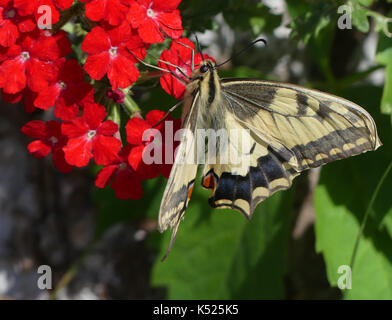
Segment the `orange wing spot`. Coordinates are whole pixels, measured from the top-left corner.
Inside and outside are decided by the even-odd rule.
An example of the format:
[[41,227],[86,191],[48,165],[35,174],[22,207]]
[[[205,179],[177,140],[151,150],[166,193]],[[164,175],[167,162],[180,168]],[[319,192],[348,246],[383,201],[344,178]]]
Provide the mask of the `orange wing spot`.
[[216,180],[215,176],[213,172],[212,172],[208,174],[203,178],[202,185],[204,188],[211,189],[215,190],[216,186]]
[[193,182],[188,188],[188,192],[187,197],[188,201],[190,200],[193,190],[194,186]]

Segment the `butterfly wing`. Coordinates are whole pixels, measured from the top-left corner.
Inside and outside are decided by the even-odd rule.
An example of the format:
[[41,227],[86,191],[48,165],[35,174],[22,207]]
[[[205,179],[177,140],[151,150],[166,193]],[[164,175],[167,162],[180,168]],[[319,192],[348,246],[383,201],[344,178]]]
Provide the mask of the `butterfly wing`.
[[345,158],[378,148],[381,144],[378,137],[374,120],[364,109],[347,100],[318,91],[287,84],[259,80],[233,79],[221,80],[222,91],[219,108],[225,108],[226,127],[239,126],[250,129],[251,150],[242,149],[242,157],[249,154],[248,169],[239,170],[231,165],[206,165],[202,182],[203,186],[213,190],[209,203],[214,207],[227,207],[239,210],[249,218],[258,203],[270,196],[276,191],[289,188],[293,178],[305,169],[316,167],[332,161]]
[[193,186],[197,171],[198,166],[195,160],[195,144],[194,133],[196,128],[198,112],[197,114],[199,96],[197,92],[194,98],[185,101],[184,105],[183,120],[183,128],[180,133],[181,133],[180,143],[177,149],[174,162],[164,193],[161,203],[159,214],[158,226],[161,233],[169,227],[173,228],[173,233],[171,242],[168,251],[170,250],[175,238],[179,225],[182,220],[193,190]]

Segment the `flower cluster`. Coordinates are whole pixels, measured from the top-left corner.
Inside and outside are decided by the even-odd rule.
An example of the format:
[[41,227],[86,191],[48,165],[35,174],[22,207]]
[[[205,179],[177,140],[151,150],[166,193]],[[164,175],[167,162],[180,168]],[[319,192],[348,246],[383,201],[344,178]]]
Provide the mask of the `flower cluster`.
[[[159,66],[185,79],[184,74],[190,77],[193,43],[182,36],[182,23],[178,7],[180,0],[0,0],[0,87],[3,100],[9,103],[24,101],[25,110],[30,113],[39,110],[49,110],[49,121],[33,120],[23,126],[22,133],[35,140],[27,146],[28,152],[39,159],[51,154],[55,167],[64,173],[69,172],[75,167],[86,167],[92,160],[102,167],[96,178],[95,185],[101,188],[111,185],[117,197],[124,199],[139,199],[142,194],[142,181],[162,175],[168,178],[172,163],[162,162],[146,163],[144,156],[157,146],[164,150],[162,157],[173,159],[176,142],[165,133],[169,125],[174,132],[180,128],[180,120],[175,120],[158,110],[151,110],[142,119],[140,110],[127,113],[128,119],[122,121],[112,114],[130,99],[129,89],[140,77],[140,62],[144,60],[150,46],[172,38],[171,46],[161,53]],[[163,89],[176,98],[182,98],[185,88],[184,84],[169,73],[162,73],[160,81]],[[199,64],[202,58],[200,54],[195,54],[195,64]],[[120,134],[120,124],[125,125],[126,136]],[[66,25],[78,26],[78,28],[61,28]],[[71,34],[68,30],[79,30],[77,34]]]

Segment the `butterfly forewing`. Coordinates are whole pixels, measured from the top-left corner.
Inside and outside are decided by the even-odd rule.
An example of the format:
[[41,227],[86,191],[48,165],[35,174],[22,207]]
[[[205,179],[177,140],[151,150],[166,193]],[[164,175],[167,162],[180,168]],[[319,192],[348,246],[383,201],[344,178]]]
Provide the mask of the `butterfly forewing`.
[[176,151],[175,160],[167,183],[161,203],[159,215],[159,227],[160,231],[166,230],[168,226],[175,228],[180,223],[190,198],[193,189],[193,185],[197,171],[197,162],[190,158],[195,155],[195,145],[194,134],[196,127],[198,112],[198,95],[196,95],[189,107],[189,111],[184,115],[183,122],[183,130],[179,146]]
[[[228,111],[234,114],[239,120],[246,124],[261,135],[278,142],[286,149],[290,150],[295,157],[296,169],[301,171],[311,167],[316,167],[329,162],[377,149],[381,144],[377,135],[376,127],[373,119],[364,109],[349,101],[332,95],[323,93],[319,91],[286,84],[255,80],[228,80],[222,80],[222,90]],[[291,164],[295,163],[292,159]]]

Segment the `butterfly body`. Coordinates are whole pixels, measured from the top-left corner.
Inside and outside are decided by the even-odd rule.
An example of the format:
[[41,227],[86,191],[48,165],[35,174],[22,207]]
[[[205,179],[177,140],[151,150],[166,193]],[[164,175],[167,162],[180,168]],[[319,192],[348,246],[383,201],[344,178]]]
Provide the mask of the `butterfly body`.
[[[205,158],[202,181],[202,186],[212,191],[208,204],[215,208],[233,208],[250,218],[257,204],[270,196],[277,191],[289,188],[293,180],[301,171],[378,148],[381,144],[378,137],[375,123],[371,116],[361,107],[345,99],[318,91],[289,84],[253,79],[220,79],[213,62],[207,59],[192,75],[186,89],[182,119],[184,129],[193,134],[183,136],[177,151],[174,164],[162,199],[159,216],[159,227],[162,232],[169,226],[174,229],[171,246],[190,199],[200,158],[198,151],[198,130],[211,130],[218,133],[214,137],[212,146],[216,146],[216,154]],[[242,140],[235,136],[235,132],[241,132]],[[227,152],[235,157],[225,157]],[[225,136],[228,141],[222,143]],[[180,159],[192,160],[185,162]]]

